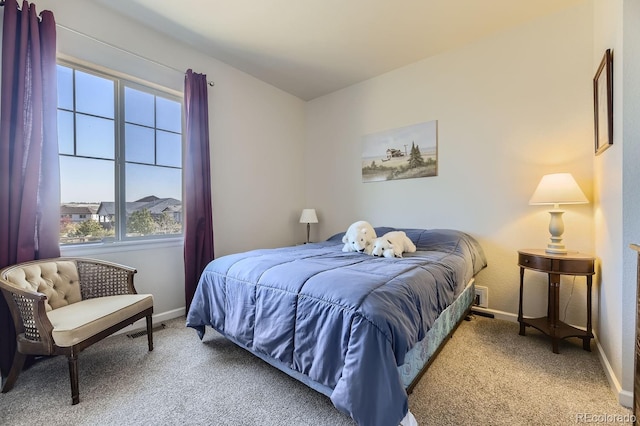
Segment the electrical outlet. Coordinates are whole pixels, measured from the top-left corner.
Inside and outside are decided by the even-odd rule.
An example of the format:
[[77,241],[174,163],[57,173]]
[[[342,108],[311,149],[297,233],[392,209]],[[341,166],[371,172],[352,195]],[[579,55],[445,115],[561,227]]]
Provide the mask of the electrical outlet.
[[485,308],[488,308],[488,288],[483,286],[475,286],[475,296],[474,305]]

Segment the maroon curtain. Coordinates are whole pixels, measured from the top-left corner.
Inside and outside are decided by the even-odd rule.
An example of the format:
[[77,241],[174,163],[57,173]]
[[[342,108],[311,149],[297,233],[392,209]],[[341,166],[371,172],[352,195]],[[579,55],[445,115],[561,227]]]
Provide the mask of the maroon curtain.
[[[7,0],[4,7],[2,51],[2,69],[0,115],[0,268],[23,261],[59,256],[59,222],[60,200],[57,125],[56,26],[52,11],[43,11],[38,19],[35,5],[24,1],[20,10],[15,0]],[[16,345],[14,327],[4,298],[0,296],[0,371],[4,377],[8,375]]]
[[185,298],[186,308],[189,309],[192,300],[201,274],[205,267],[214,257],[213,230],[212,218],[210,164],[208,114],[208,87],[206,75],[194,73],[189,69],[186,73],[185,79],[184,98],[186,122],[186,146],[183,171],[184,175],[183,225],[184,229]]

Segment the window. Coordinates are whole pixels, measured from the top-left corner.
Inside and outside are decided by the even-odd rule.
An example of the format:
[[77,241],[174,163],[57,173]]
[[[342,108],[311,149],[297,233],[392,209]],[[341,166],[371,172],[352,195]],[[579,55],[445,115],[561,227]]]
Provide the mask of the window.
[[[157,89],[68,63],[59,63],[58,68],[58,131],[61,180],[60,244],[74,244],[110,240],[143,239],[182,235],[182,106],[180,97]],[[73,213],[77,213],[78,220],[73,220]]]

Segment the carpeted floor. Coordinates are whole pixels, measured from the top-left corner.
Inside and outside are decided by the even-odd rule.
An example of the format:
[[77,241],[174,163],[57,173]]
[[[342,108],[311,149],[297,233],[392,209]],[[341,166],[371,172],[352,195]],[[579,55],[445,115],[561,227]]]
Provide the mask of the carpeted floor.
[[[21,374],[13,390],[0,396],[0,425],[252,425],[269,426],[298,425],[355,425],[352,420],[335,409],[328,398],[310,389],[231,343],[209,328],[203,341],[199,340],[194,330],[185,328],[183,317],[165,323],[167,327],[154,333],[155,350],[147,352],[146,336],[133,339],[120,335],[109,338],[82,352],[79,358],[80,404],[71,406],[66,357],[56,357],[43,360]],[[560,343],[560,354],[552,354],[549,340],[533,329],[527,329],[527,336],[518,336],[518,324],[476,316],[471,322],[463,321],[409,398],[410,408],[420,425],[565,425],[604,415],[629,419],[631,411],[619,405],[609,386],[595,352],[582,351],[580,340],[572,339]]]

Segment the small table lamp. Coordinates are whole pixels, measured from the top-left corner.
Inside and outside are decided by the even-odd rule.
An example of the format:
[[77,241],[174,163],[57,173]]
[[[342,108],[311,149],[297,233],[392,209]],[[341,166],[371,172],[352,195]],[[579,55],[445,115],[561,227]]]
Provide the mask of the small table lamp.
[[315,209],[303,209],[300,219],[299,223],[306,223],[307,225],[307,239],[306,243],[309,243],[310,228],[310,224],[313,223],[318,223],[318,221]]
[[570,173],[559,173],[555,174],[544,175],[529,202],[530,205],[554,205],[553,209],[549,211],[551,218],[550,217],[549,231],[551,235],[551,240],[546,249],[546,253],[562,254],[566,254],[567,250],[562,242],[562,235],[564,231],[564,225],[562,217],[564,211],[559,209],[559,204],[587,204],[588,200]]

